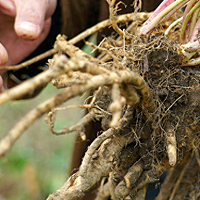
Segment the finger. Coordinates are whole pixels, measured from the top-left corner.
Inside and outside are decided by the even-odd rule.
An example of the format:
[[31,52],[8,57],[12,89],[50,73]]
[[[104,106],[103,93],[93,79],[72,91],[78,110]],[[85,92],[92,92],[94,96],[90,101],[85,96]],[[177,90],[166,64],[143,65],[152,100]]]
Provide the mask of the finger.
[[[6,50],[2,44],[0,42],[0,65],[3,65],[7,63],[8,59],[8,54]],[[3,75],[5,71],[1,71],[0,69],[0,94],[4,92],[3,79],[1,75]]]
[[3,82],[3,80],[1,76],[0,77],[0,94],[4,91]]
[[55,0],[51,1],[47,0],[42,0],[38,1],[34,0],[15,0],[16,8],[16,9],[15,30],[18,36],[28,40],[33,40],[38,38],[43,28],[45,18],[47,13],[50,15],[54,11],[56,4],[54,4],[50,2],[55,2]]
[[11,0],[5,0],[7,1],[3,0],[0,0],[0,11],[5,14],[10,16],[15,17],[16,15],[16,11],[14,2]]
[[53,14],[56,8],[57,2],[57,0],[47,0],[47,6],[48,4],[45,17],[45,20],[51,17]]
[[[51,25],[51,18],[50,18],[44,22],[44,27],[40,35],[37,39],[38,40],[30,41],[24,40],[20,38],[16,41],[13,48],[12,48],[13,47],[8,48],[7,50],[9,57],[9,61],[8,59],[7,65],[14,65],[20,62],[32,53],[46,38],[49,32]],[[15,50],[13,54],[13,49],[14,47]]]
[[2,44],[0,42],[0,65],[3,65],[7,63],[8,59],[8,54],[6,50]]

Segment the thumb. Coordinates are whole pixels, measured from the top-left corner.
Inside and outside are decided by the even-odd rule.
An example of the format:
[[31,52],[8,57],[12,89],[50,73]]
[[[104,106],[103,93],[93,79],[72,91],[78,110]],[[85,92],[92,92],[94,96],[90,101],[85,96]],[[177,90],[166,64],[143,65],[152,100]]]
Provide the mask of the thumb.
[[[8,54],[4,46],[0,43],[0,65],[3,65],[7,63],[8,59]],[[0,69],[0,75],[3,73]]]
[[16,13],[15,24],[14,26],[16,34],[20,37],[29,40],[34,40],[38,38],[43,28],[45,18],[46,10],[46,1],[44,0],[39,0],[41,1],[35,0],[17,0],[15,1],[16,7]]

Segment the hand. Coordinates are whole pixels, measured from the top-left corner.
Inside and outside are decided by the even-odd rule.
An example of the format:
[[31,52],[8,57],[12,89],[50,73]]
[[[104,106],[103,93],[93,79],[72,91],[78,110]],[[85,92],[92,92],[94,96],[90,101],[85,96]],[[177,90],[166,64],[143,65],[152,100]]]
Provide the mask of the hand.
[[[47,36],[49,32],[51,24],[51,16],[56,8],[56,4],[57,0],[0,0],[0,65],[12,65],[17,64],[33,52],[43,41]],[[3,91],[3,82],[0,76],[0,93]],[[1,76],[5,72],[0,71]]]

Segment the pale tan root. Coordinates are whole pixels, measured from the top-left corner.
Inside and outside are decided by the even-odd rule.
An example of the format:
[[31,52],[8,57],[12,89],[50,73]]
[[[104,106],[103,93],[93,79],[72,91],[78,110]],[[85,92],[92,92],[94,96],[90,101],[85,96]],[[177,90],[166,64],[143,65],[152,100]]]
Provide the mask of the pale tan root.
[[[100,143],[98,141],[98,145],[96,145],[96,140],[100,140],[98,137],[90,146],[86,154],[80,167],[79,172],[76,173],[75,178],[72,182],[71,178],[58,190],[47,198],[49,200],[56,200],[54,199],[60,200],[62,199],[73,200],[77,199],[83,196],[86,191],[90,189],[93,185],[100,181],[101,178],[108,175],[112,168],[115,164],[115,160],[120,156],[120,153],[125,144],[126,146],[127,144],[127,137],[122,136],[118,135],[111,139],[112,138],[101,140],[102,144],[95,154],[94,153]],[[113,129],[109,129],[103,134],[108,133],[109,137],[114,134]],[[132,142],[131,137],[128,142]],[[92,148],[94,144],[95,148]],[[102,169],[101,166],[105,166]]]

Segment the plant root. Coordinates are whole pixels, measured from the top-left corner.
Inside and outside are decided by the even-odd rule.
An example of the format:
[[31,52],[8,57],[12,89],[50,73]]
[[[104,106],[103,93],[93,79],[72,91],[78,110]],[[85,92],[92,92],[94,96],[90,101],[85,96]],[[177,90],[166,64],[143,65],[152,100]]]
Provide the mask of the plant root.
[[[110,7],[110,19],[95,26],[71,40],[67,41],[65,36],[58,35],[53,52],[59,52],[49,62],[49,69],[39,75],[0,95],[0,105],[8,101],[18,99],[51,81],[58,88],[64,88],[57,94],[39,105],[22,118],[0,142],[0,157],[9,152],[16,141],[35,121],[45,114],[49,113],[47,120],[51,132],[57,135],[64,134],[73,131],[77,131],[83,140],[87,139],[85,135],[85,126],[89,123],[99,121],[102,129],[88,148],[78,172],[71,176],[62,187],[49,196],[47,200],[74,200],[83,197],[85,193],[95,186],[100,184],[96,199],[102,200],[111,198],[115,200],[124,199],[131,199],[144,200],[148,184],[158,181],[162,173],[169,170],[167,177],[161,187],[160,192],[156,199],[158,200],[163,198],[172,200],[183,199],[188,195],[198,197],[199,169],[199,157],[200,139],[199,135],[200,121],[200,73],[198,67],[184,66],[185,60],[181,52],[178,34],[181,31],[179,27],[173,29],[174,34],[164,35],[164,27],[160,27],[147,37],[139,37],[138,33],[145,17],[143,13],[137,13],[116,17],[117,5],[115,8],[115,0],[107,0]],[[96,31],[112,24],[119,36],[117,40],[111,36],[106,38],[98,45],[85,43],[102,52],[100,57],[94,58],[73,45]],[[56,112],[76,107],[84,109],[88,112],[75,126],[65,127],[61,130],[54,130],[55,116]],[[76,106],[59,107],[71,98],[84,94],[86,92],[90,95],[85,104]],[[129,22],[133,19],[132,24],[125,30],[121,30],[118,22]],[[183,185],[185,190],[180,190]]]

